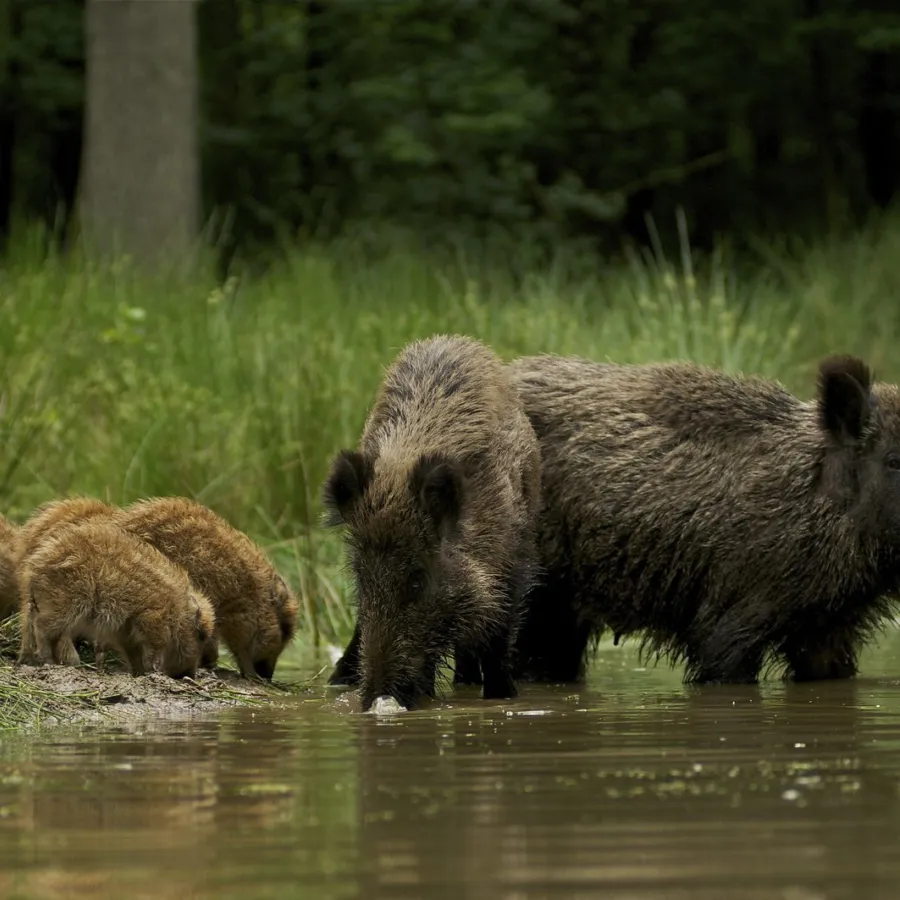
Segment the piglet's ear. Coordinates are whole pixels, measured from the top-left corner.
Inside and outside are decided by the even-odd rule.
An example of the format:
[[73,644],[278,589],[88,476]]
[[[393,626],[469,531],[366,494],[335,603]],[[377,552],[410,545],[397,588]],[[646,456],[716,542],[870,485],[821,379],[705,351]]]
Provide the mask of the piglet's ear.
[[871,371],[861,359],[851,356],[829,356],[819,364],[819,397],[818,404],[821,427],[839,443],[845,445],[855,443],[860,439],[871,415],[872,403],[870,392],[872,381]]
[[350,510],[364,492],[371,479],[373,472],[373,464],[370,458],[355,450],[342,450],[334,459],[331,470],[323,489],[323,503],[326,513],[326,525],[335,525],[345,523]]
[[420,506],[433,523],[438,533],[444,536],[453,531],[458,523],[462,509],[464,490],[464,476],[456,463],[438,454],[424,454],[418,461],[412,471],[410,478],[410,487]]

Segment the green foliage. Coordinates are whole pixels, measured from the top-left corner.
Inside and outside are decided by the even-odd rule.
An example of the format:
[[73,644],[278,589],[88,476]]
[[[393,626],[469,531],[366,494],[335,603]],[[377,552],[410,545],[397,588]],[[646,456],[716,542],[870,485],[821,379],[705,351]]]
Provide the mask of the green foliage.
[[885,300],[900,293],[900,226],[887,222],[851,240],[814,245],[798,253],[773,252],[755,273],[739,275],[721,254],[702,264],[692,257],[684,236],[681,257],[647,256],[609,267],[561,246],[554,258],[529,258],[521,246],[515,256],[435,258],[398,247],[375,257],[359,242],[343,240],[291,253],[262,275],[217,281],[211,276],[141,278],[124,262],[105,267],[40,252],[42,239],[16,247],[0,280],[0,510],[19,521],[49,497],[83,491],[121,504],[154,493],[195,496],[261,541],[303,596],[307,628],[329,637],[345,635],[351,620],[338,536],[319,527],[319,491],[333,452],[356,442],[385,367],[408,340],[447,330],[483,337],[503,356],[550,351],[630,362],[682,357],[779,378],[808,396],[819,355],[831,351],[862,352],[883,378],[900,378],[894,349],[900,336],[900,309]]
[[[712,234],[844,224],[889,201],[900,183],[900,14],[883,0],[762,1],[731,7],[705,0],[674,4],[653,0],[503,0],[486,4],[467,0],[340,0],[204,0],[199,4],[204,192],[211,233],[224,246],[257,247],[297,235],[334,235],[359,222],[397,222],[432,242],[452,231],[480,235],[494,228],[533,233],[545,241],[576,235],[605,240],[626,232],[643,236],[642,212],[669,223],[678,207],[685,208],[693,239],[711,247]],[[15,207],[22,217],[47,216],[55,200],[74,199],[83,87],[82,0],[1,0],[0,27],[11,35],[0,55],[0,91],[13,115],[16,137]]]
[[[695,237],[705,241],[715,230],[754,230],[826,220],[835,226],[889,198],[897,186],[893,162],[900,149],[900,58],[894,51],[900,13],[828,0],[815,5],[767,0],[733,9],[704,0],[678,5],[617,0],[512,0],[489,4],[443,0],[395,0],[375,5],[353,0],[338,3],[258,4],[259,16],[240,16],[241,0],[231,0],[237,27],[232,37],[245,54],[234,81],[252,72],[246,138],[257,148],[240,158],[255,192],[210,192],[211,201],[236,209],[237,226],[270,235],[280,225],[335,232],[349,221],[394,219],[434,239],[453,229],[479,233],[486,225],[531,230],[551,240],[564,235],[612,236],[625,227],[640,234],[639,213],[648,212],[667,223],[678,206],[685,207]],[[205,111],[210,124],[242,114],[208,96]],[[218,155],[212,134],[206,150],[211,161]]]

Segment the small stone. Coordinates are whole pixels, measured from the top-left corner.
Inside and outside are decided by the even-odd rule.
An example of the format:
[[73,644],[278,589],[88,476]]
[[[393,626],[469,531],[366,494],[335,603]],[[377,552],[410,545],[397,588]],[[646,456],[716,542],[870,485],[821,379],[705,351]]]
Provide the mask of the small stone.
[[375,715],[393,715],[407,710],[403,706],[398,703],[396,699],[390,696],[380,696],[375,700],[370,708],[369,712]]

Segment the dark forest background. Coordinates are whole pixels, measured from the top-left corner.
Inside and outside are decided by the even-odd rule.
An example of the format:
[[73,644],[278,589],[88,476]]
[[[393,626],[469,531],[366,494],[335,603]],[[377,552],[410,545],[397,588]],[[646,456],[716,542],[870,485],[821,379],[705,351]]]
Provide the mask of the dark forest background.
[[[580,236],[613,247],[626,237],[645,242],[647,213],[664,229],[674,226],[676,208],[684,208],[693,245],[707,248],[719,233],[818,231],[853,225],[893,201],[900,181],[900,10],[886,0],[758,0],[734,6],[710,0],[332,0],[203,0],[197,4],[202,221],[212,227],[222,248],[254,250],[283,237],[330,236],[361,223],[391,221],[435,237],[448,230],[526,229],[553,240]],[[86,47],[84,0],[0,0],[0,236],[17,221],[43,220],[63,234],[78,195],[83,149]],[[119,115],[141,117],[139,105]]]

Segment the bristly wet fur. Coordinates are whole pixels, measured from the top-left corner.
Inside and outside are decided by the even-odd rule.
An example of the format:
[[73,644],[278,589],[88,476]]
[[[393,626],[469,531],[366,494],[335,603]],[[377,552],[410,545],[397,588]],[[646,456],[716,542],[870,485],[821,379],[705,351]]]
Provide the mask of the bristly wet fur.
[[296,630],[298,601],[265,554],[251,539],[208,508],[188,498],[176,497],[159,497],[139,501],[117,512],[112,521],[118,526],[149,543],[186,570],[191,579],[212,601],[216,614],[216,634],[204,650],[202,665],[212,668],[215,663],[215,638],[221,638],[233,653],[243,676],[272,680],[279,657],[293,638]]
[[203,644],[216,625],[212,604],[191,582],[186,572],[147,544],[104,520],[97,519],[55,527],[22,562],[18,574],[22,597],[22,637],[19,664],[54,663],[76,665],[79,661],[73,640],[82,636],[105,648],[111,645],[127,660],[133,675],[162,671],[173,677],[195,676]]
[[524,599],[535,577],[534,521],[540,498],[540,458],[537,442],[501,360],[486,346],[467,337],[441,335],[408,345],[389,368],[366,423],[358,449],[339,452],[324,487],[324,503],[331,524],[345,524],[359,616],[354,635],[331,678],[331,683],[361,684],[363,710],[379,695],[390,695],[407,708],[434,694],[436,670],[452,652],[457,658],[457,681],[482,682],[484,697],[513,697],[512,653]]
[[543,501],[537,536],[546,577],[533,594],[519,640],[520,677],[538,680],[573,681],[583,678],[588,642],[608,631],[618,637],[639,635],[644,652],[685,663],[688,681],[754,682],[768,664],[782,668],[799,681],[853,676],[859,651],[894,611],[890,596],[900,585],[900,390],[891,384],[875,383],[863,360],[837,355],[820,362],[817,400],[805,404],[773,381],[732,376],[693,364],[616,365],[543,355],[517,360],[509,367],[541,444]]

